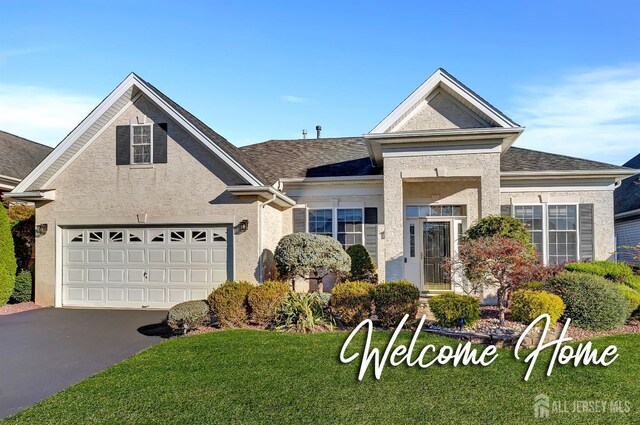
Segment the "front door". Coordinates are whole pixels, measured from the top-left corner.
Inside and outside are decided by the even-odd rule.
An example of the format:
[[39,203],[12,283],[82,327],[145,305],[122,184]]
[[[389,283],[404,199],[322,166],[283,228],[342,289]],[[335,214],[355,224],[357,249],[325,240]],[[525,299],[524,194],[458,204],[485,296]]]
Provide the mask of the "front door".
[[452,235],[451,226],[451,221],[424,221],[422,224],[422,254],[423,276],[423,290],[451,290],[451,285],[449,276],[444,263],[451,258]]

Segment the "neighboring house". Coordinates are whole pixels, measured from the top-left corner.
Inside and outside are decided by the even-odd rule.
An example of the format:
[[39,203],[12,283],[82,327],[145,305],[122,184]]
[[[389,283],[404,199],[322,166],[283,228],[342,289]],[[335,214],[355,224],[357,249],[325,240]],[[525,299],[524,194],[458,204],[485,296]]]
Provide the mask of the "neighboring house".
[[[622,181],[619,187],[615,189],[614,195],[615,201],[615,232],[618,250],[618,260],[633,263],[640,266],[640,260],[634,259],[633,251],[629,247],[640,245],[640,173]],[[623,165],[633,169],[640,169],[640,153],[633,158]],[[635,255],[640,255],[640,252],[636,252]]]
[[618,181],[638,171],[604,163],[511,147],[524,129],[442,69],[438,70],[364,137],[273,141],[237,148],[146,81],[132,73],[104,99],[8,197],[36,202],[38,227],[35,294],[36,302],[43,305],[93,307],[165,308],[187,299],[202,299],[226,278],[261,282],[272,275],[274,250],[282,235],[305,231],[333,236],[346,246],[363,243],[376,261],[382,280],[407,278],[423,291],[435,293],[454,289],[442,269],[442,260],[456,253],[458,237],[481,216],[503,213],[515,215],[526,223],[545,263],[610,258],[614,251],[613,190]]
[[52,148],[0,130],[0,194],[13,190],[19,182],[29,174],[52,150]]

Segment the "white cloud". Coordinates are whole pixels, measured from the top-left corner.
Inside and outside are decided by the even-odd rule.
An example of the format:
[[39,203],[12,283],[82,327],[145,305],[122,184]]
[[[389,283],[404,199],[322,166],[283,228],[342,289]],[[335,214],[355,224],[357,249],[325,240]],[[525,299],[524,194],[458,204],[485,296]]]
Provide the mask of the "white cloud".
[[303,103],[307,102],[308,99],[301,97],[290,95],[284,95],[280,97],[281,101],[289,103]]
[[43,88],[30,86],[6,85],[0,84],[0,130],[6,131],[37,142],[54,146],[59,142],[99,103],[99,99],[86,96],[64,93]]
[[640,65],[630,65],[613,68],[605,68],[573,73],[562,78],[559,82],[541,86],[523,86],[521,95],[515,99],[512,117],[519,123],[528,127],[517,143],[518,146],[570,155],[619,164],[623,163],[640,152]]

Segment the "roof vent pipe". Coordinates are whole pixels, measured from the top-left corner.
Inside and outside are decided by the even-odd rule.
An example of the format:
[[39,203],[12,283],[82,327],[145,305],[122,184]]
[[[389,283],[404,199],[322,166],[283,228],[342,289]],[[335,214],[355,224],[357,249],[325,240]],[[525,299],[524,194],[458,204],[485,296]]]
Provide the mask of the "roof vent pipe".
[[307,133],[308,135],[307,129],[303,129],[302,131],[303,139],[306,139],[307,137]]
[[322,127],[319,125],[317,125],[316,128],[317,135],[317,139],[319,139],[321,137],[321,133]]

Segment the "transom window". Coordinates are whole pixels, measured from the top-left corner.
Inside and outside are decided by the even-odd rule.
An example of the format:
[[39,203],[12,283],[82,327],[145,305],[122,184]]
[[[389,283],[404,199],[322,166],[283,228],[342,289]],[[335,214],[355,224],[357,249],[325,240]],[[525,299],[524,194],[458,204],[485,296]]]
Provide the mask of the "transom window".
[[535,246],[538,253],[538,257],[540,261],[543,261],[544,249],[543,251],[544,241],[543,216],[542,205],[527,205],[525,206],[514,206],[514,217],[520,220],[529,231],[531,236],[530,242]]
[[363,243],[364,221],[364,212],[363,208],[326,208],[324,209],[310,209],[308,213],[308,232],[332,237],[336,239],[342,244],[345,249],[353,245]]
[[130,128],[132,128],[131,143],[131,164],[150,164],[152,161],[152,146],[151,125],[135,125]]
[[422,205],[412,205],[406,207],[406,217],[409,218],[434,217],[441,217],[462,216],[466,216],[466,209],[464,205],[440,205],[436,206]]

